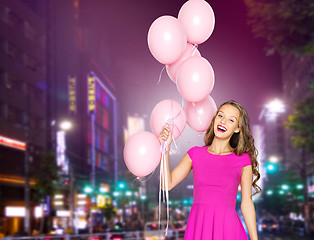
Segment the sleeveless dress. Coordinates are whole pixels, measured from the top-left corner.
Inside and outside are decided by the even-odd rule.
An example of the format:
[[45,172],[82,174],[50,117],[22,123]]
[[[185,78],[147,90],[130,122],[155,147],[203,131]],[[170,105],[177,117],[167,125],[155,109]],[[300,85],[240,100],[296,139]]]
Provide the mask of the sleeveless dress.
[[200,147],[192,147],[187,153],[192,160],[194,189],[193,187],[193,202],[187,223],[184,240],[248,240],[248,238],[243,225],[235,209],[238,189],[241,179],[242,167],[252,164],[248,152],[238,156],[234,153],[223,155],[216,155],[207,151],[208,146]]

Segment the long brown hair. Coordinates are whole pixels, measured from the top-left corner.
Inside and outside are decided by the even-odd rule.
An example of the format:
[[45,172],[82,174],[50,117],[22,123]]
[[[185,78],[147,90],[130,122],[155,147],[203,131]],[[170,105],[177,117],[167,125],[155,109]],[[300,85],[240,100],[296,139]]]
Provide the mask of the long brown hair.
[[258,193],[260,193],[262,189],[255,183],[260,179],[259,166],[257,159],[258,152],[254,145],[254,140],[250,131],[249,123],[249,119],[247,113],[243,107],[238,103],[232,100],[231,100],[222,104],[217,110],[212,120],[210,125],[207,130],[205,136],[204,135],[205,146],[210,146],[214,138],[214,122],[216,117],[222,106],[229,104],[233,106],[238,109],[240,113],[239,124],[240,132],[234,133],[230,139],[229,143],[232,148],[234,148],[234,152],[238,157],[244,153],[248,153],[251,159],[253,175],[257,177],[255,179],[252,184],[256,192],[251,196],[251,197]]

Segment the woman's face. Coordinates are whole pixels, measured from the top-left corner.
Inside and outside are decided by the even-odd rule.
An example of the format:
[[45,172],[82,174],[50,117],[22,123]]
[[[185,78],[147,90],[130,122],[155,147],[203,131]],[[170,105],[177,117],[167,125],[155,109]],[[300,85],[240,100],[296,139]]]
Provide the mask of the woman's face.
[[219,111],[214,121],[214,133],[217,138],[223,139],[227,139],[231,137],[234,133],[234,132],[238,132],[240,131],[239,124],[240,113],[238,109],[230,104],[225,104],[227,105],[222,106]]

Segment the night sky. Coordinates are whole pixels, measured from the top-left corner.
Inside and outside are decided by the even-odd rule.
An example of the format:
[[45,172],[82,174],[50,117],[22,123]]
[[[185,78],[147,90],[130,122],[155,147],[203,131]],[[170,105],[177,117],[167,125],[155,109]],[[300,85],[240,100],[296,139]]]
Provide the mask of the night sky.
[[[181,103],[182,99],[175,85],[164,70],[160,83],[157,85],[160,73],[164,65],[158,62],[150,53],[147,42],[147,34],[150,26],[154,20],[163,15],[169,15],[177,17],[181,6],[187,1],[183,0],[116,0],[112,1],[104,0],[89,0],[88,4],[95,7],[95,23],[104,37],[105,51],[107,62],[105,71],[115,85],[119,96],[122,115],[126,113],[133,115],[146,116],[148,121],[152,110],[158,102],[168,98],[174,99]],[[242,0],[213,0],[208,2],[214,10],[216,23],[214,31],[210,38],[205,42],[199,45],[198,49],[203,57],[211,63],[215,73],[215,84],[211,95],[218,106],[225,101],[232,99],[237,101],[244,106],[248,113],[252,124],[258,123],[258,116],[264,104],[277,97],[281,97],[281,89],[280,60],[278,56],[267,57],[263,49],[266,43],[262,40],[254,38],[246,19],[246,7]],[[147,125],[147,130],[152,130]]]

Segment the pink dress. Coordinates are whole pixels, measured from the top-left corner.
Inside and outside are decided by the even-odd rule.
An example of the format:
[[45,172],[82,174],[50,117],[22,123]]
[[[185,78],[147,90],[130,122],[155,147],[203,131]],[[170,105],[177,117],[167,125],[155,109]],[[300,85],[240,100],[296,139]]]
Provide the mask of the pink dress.
[[241,172],[243,167],[251,164],[250,157],[247,152],[238,157],[235,153],[224,155],[218,155],[212,154],[207,151],[207,146],[201,147],[192,147],[187,153],[192,160],[194,189],[193,190],[193,202],[187,223],[184,240],[248,240],[248,238],[243,225],[235,209],[238,189],[241,179]]

